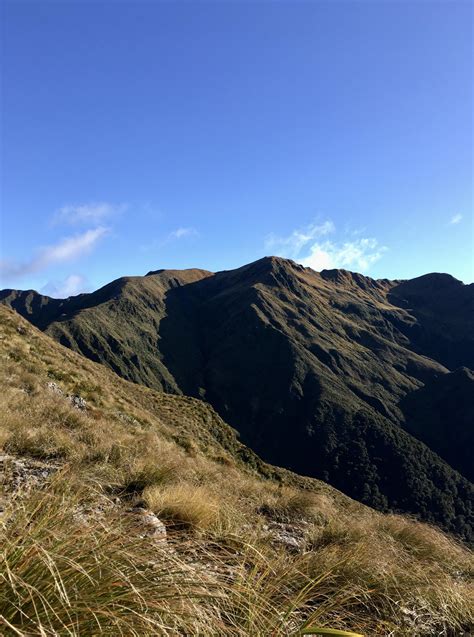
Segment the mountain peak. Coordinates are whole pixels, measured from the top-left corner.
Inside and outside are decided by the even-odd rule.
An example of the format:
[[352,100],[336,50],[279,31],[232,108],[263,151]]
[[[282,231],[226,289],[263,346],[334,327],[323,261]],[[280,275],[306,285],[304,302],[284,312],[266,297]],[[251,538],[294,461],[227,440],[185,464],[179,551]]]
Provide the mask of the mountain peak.
[[159,275],[165,278],[177,277],[185,282],[189,280],[198,280],[198,279],[213,275],[213,272],[203,269],[197,268],[179,269],[181,270],[173,269],[165,269],[161,269],[153,270],[147,272],[146,277]]
[[429,293],[438,292],[442,290],[446,291],[450,289],[456,289],[464,286],[464,283],[448,273],[435,273],[429,273],[404,281],[400,282],[400,285],[407,286],[420,293]]
[[304,266],[297,263],[291,259],[278,256],[271,256],[265,256],[245,266],[250,269],[255,270],[267,271],[276,269],[287,268],[293,269],[304,270]]

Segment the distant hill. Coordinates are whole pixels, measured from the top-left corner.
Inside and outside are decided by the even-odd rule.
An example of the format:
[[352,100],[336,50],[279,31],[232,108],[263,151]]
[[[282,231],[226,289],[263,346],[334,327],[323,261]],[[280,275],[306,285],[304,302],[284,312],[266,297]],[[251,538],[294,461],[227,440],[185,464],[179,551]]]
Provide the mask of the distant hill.
[[[472,539],[472,488],[468,457],[461,453],[460,437],[449,435],[453,413],[464,440],[472,440],[472,393],[462,387],[463,402],[451,401],[450,378],[461,380],[451,371],[464,365],[469,381],[474,364],[474,285],[465,285],[448,275],[431,274],[408,281],[377,280],[343,270],[326,270],[319,273],[288,260],[268,257],[238,269],[214,274],[203,270],[159,270],[142,277],[126,277],[115,281],[95,292],[59,301],[30,291],[3,290],[0,299],[66,346],[110,367],[124,378],[161,390],[198,397],[210,403],[225,420],[240,432],[242,440],[269,462],[327,481],[352,497],[383,510],[389,508],[413,513]],[[436,399],[441,387],[446,387],[443,408],[438,410]]]

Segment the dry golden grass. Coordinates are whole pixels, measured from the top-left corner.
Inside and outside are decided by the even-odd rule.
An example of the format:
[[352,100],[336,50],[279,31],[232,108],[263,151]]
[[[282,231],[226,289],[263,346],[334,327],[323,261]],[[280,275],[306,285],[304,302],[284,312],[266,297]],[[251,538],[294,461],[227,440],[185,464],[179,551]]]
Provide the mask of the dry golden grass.
[[286,487],[279,487],[269,491],[267,496],[261,504],[259,511],[275,520],[283,522],[293,521],[294,522],[300,520],[318,522],[322,524],[336,513],[336,509],[333,500],[328,494],[293,489]]
[[210,530],[222,524],[224,515],[222,508],[222,497],[220,500],[215,496],[204,486],[199,486],[182,482],[165,487],[161,486],[147,487],[143,493],[143,499],[149,508],[157,514],[161,519],[171,521],[176,528],[188,528],[196,530]]
[[206,634],[209,625],[219,621],[216,602],[207,601],[219,597],[215,582],[201,573],[192,570],[172,551],[140,541],[121,518],[112,518],[106,526],[92,519],[86,524],[77,514],[83,499],[90,496],[76,487],[72,496],[64,480],[56,480],[49,490],[15,498],[6,512],[1,534],[2,548],[0,555],[0,623],[2,634],[31,636],[36,635],[143,635]]
[[[373,635],[460,635],[474,625],[471,551],[438,530],[402,516],[379,514],[350,500],[325,484],[268,467],[249,454],[245,463],[233,432],[205,405],[190,398],[163,395],[122,380],[109,371],[57,345],[6,308],[0,307],[0,444],[5,452],[69,467],[43,489],[14,497],[3,518],[0,542],[2,549],[0,608],[5,635],[159,634],[242,635],[296,635],[307,626],[328,626]],[[132,504],[145,504],[167,523],[173,539],[173,551],[165,554],[155,543],[134,539],[125,512]],[[268,523],[298,528],[303,534],[300,553],[294,554],[269,541]],[[89,498],[91,510],[104,494],[117,504],[86,526],[77,514],[83,498]],[[86,412],[75,409],[64,395],[77,392],[88,400]],[[46,388],[51,378],[65,392],[60,396]]]
[[[441,634],[461,634],[474,621],[472,576],[473,562],[472,557],[466,549],[436,529],[400,516],[386,516],[379,514],[354,518],[342,515],[333,518],[325,528],[318,530],[311,544],[309,567],[317,573],[322,568],[330,570],[334,586],[355,595],[356,603],[354,611],[363,616],[362,607],[369,611],[375,609],[387,634],[426,635]],[[365,621],[352,627],[362,629]],[[408,542],[399,538],[411,538]]]

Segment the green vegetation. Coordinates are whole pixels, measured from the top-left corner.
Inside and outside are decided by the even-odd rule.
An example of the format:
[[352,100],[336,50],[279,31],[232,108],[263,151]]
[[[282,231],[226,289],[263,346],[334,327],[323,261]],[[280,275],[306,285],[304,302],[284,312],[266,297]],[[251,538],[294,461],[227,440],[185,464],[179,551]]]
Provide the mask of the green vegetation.
[[[0,618],[2,635],[107,635],[297,635],[329,628],[369,635],[427,636],[468,632],[473,626],[472,556],[468,549],[437,529],[401,516],[381,514],[353,501],[327,485],[268,465],[239,443],[234,433],[207,404],[195,399],[163,394],[122,380],[108,370],[55,343],[6,307],[0,307],[1,410],[0,445],[12,458],[3,464],[3,513],[0,519]],[[18,459],[28,466],[46,468],[48,476],[38,482],[25,480],[22,487],[14,491],[8,463]],[[154,512],[167,524],[167,541],[147,535],[136,511]],[[67,397],[80,387],[91,388],[85,411],[75,408]]]
[[[30,292],[5,291],[0,298],[65,346],[103,364],[125,378],[157,390],[203,398],[240,433],[242,441],[268,462],[326,481],[353,498],[382,511],[405,512],[439,526],[472,543],[474,539],[474,493],[470,455],[473,379],[471,372],[449,374],[447,369],[459,365],[474,366],[474,331],[471,313],[474,289],[446,275],[429,275],[404,282],[372,279],[342,270],[314,272],[285,259],[269,257],[238,269],[213,275],[203,270],[158,271],[143,277],[122,278],[91,294],[58,301]],[[230,453],[258,470],[266,470],[256,456],[238,444],[208,411],[189,399],[186,409],[194,423],[202,417],[202,426],[227,445]],[[61,370],[48,369],[51,377],[98,406],[104,401],[100,382]],[[191,431],[177,419],[173,439],[189,455],[196,445],[196,428]],[[20,362],[22,351],[11,351],[11,359]]]

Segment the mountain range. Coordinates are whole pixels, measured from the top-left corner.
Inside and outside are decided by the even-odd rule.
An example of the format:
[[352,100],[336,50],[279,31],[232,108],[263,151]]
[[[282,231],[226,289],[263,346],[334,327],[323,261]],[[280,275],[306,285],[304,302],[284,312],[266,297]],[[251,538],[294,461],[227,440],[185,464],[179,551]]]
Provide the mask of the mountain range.
[[447,274],[430,274],[409,280],[374,279],[341,269],[316,272],[290,260],[268,257],[234,270],[212,273],[202,269],[153,271],[142,277],[122,277],[92,293],[57,300],[32,291],[2,290],[0,300],[65,346],[108,367],[124,378],[167,393],[188,395],[210,403],[222,418],[239,432],[242,441],[267,461],[302,474],[324,480],[354,498],[378,509],[408,512],[472,541],[474,536],[472,448],[474,424],[474,284],[466,285]]

